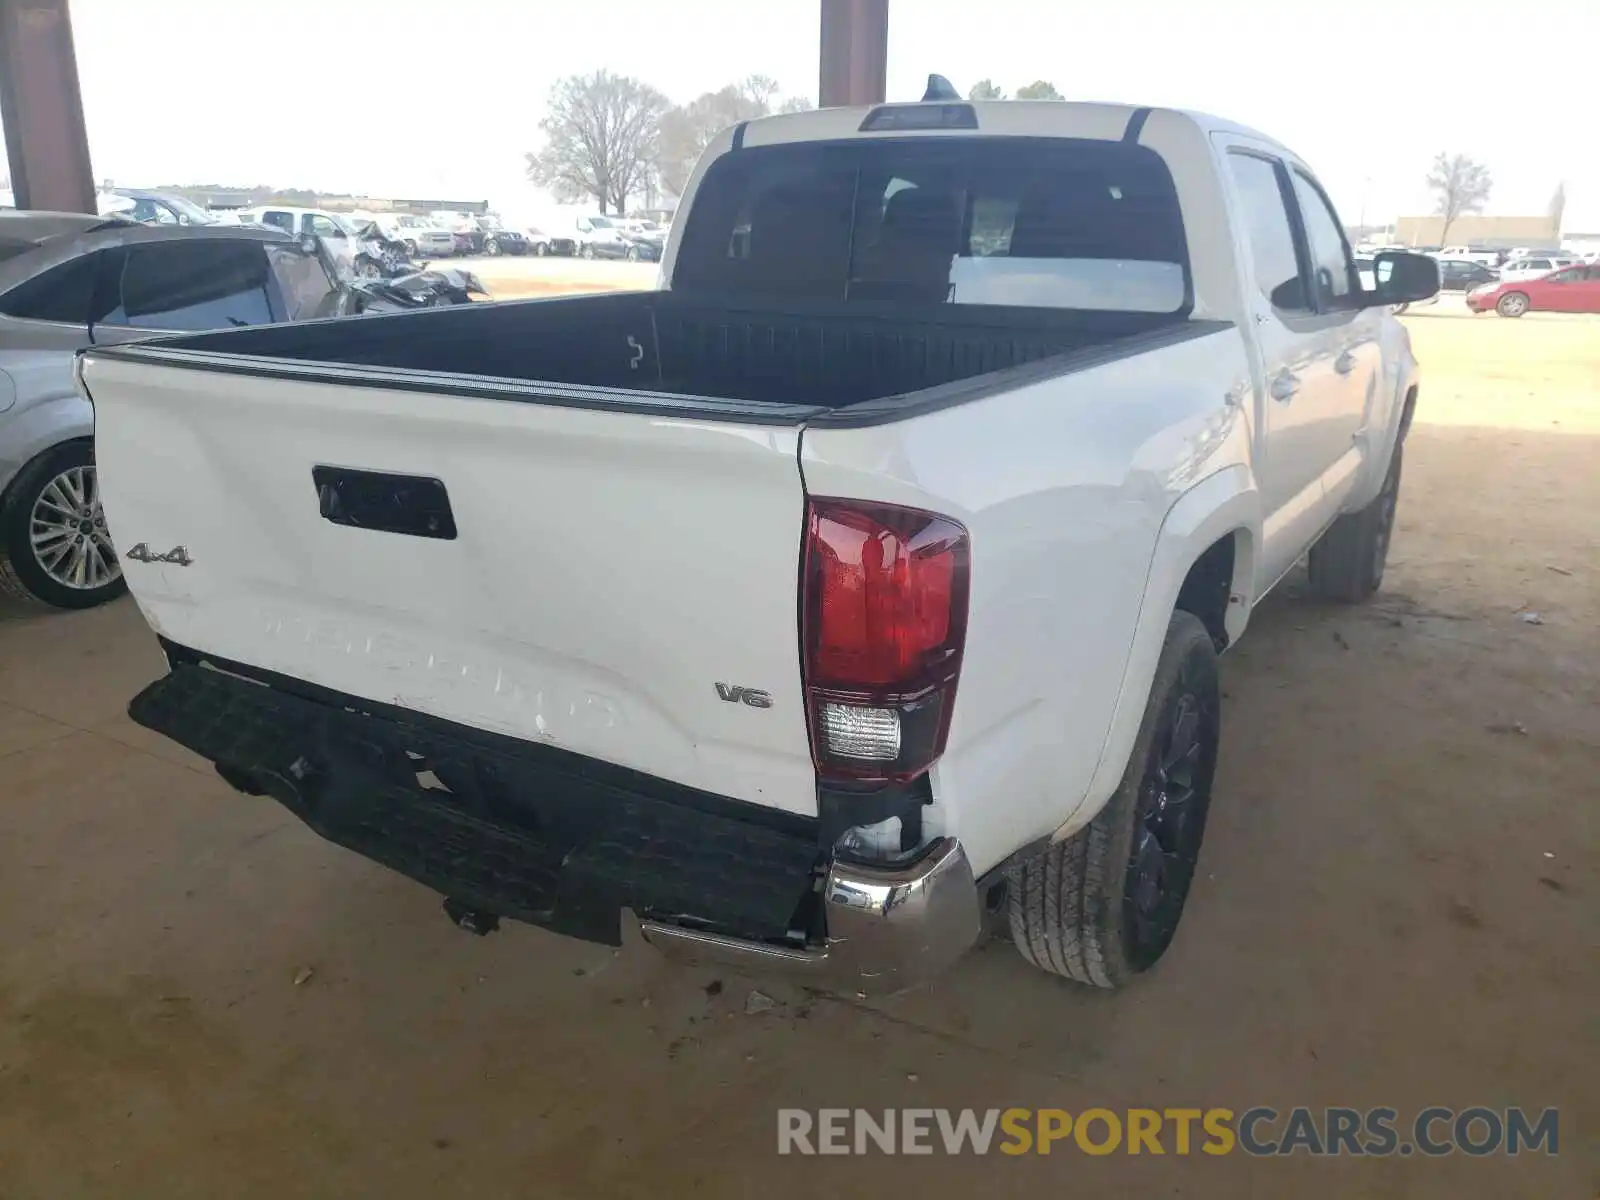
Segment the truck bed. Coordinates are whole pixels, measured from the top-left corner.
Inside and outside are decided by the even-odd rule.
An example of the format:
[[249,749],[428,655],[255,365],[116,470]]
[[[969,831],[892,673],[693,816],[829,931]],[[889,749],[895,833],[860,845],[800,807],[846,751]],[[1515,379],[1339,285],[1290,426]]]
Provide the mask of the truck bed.
[[860,304],[768,307],[747,299],[725,305],[664,290],[462,306],[363,319],[265,326],[166,339],[135,353],[235,372],[332,378],[329,366],[361,366],[373,371],[337,373],[340,383],[406,387],[405,373],[415,389],[483,394],[488,380],[551,386],[529,400],[615,408],[615,395],[594,395],[581,389],[618,389],[638,393],[642,407],[684,412],[672,397],[717,400],[710,412],[772,422],[799,421],[895,397],[895,411],[971,398],[972,388],[948,386],[1056,358],[1064,371],[1108,348],[1130,353],[1203,331],[1177,315],[942,305],[913,311]]

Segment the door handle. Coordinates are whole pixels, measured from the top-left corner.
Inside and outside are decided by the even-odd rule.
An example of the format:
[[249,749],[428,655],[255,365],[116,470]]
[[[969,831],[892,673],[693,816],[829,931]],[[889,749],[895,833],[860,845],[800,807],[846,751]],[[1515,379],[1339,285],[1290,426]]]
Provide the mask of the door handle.
[[1270,385],[1270,393],[1273,399],[1282,402],[1290,401],[1298,390],[1299,378],[1289,371],[1282,371],[1273,378]]
[[1342,375],[1348,375],[1355,367],[1355,357],[1351,351],[1347,349],[1339,354],[1335,361],[1335,370]]

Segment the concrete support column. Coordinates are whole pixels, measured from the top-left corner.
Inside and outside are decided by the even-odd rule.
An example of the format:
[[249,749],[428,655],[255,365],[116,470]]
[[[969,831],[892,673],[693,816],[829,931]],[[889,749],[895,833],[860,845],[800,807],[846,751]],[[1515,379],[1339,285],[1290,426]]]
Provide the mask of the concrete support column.
[[821,0],[820,105],[824,107],[876,104],[885,101],[888,21],[888,0]]
[[3,118],[11,183],[17,207],[61,211],[96,212],[95,186],[89,156],[67,0],[0,0],[0,114]]

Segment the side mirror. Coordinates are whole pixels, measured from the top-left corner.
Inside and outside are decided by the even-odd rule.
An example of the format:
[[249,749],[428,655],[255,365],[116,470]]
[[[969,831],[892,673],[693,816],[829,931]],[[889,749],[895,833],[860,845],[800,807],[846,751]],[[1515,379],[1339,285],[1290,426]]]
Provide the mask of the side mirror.
[[1374,256],[1373,270],[1374,284],[1370,292],[1374,305],[1387,305],[1419,302],[1435,296],[1441,288],[1439,263],[1429,255],[1400,251],[1383,251]]

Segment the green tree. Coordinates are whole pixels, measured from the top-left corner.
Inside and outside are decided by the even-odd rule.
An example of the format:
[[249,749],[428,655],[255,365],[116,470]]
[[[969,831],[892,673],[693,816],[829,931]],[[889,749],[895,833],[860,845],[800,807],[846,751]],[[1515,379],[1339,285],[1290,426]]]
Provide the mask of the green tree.
[[526,154],[528,178],[550,190],[558,199],[570,202],[593,197],[602,212],[624,212],[630,197],[648,190],[655,167],[662,119],[670,104],[663,93],[635,78],[600,70],[591,75],[571,76],[558,81],[550,91],[546,117],[539,123],[546,140],[543,149]]
[[976,83],[969,91],[968,99],[972,101],[999,100],[1005,99],[1005,91],[990,79],[986,78]]
[[1050,81],[1039,80],[1018,89],[1016,95],[1019,100],[1064,100],[1065,98]]

